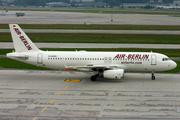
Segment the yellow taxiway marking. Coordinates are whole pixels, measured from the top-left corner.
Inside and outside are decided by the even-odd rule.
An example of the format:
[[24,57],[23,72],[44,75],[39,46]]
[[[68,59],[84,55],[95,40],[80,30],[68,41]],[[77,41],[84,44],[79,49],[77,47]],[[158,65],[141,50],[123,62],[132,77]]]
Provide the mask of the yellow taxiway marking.
[[64,88],[67,89],[69,85],[68,85]]
[[67,79],[64,81],[69,82],[79,82],[83,79]]
[[56,99],[53,99],[50,103],[50,104],[54,102],[53,101]]
[[44,110],[48,107],[46,107],[40,112],[44,112]]
[[62,93],[61,91],[58,95],[58,96],[62,94]]
[[34,120],[38,117],[37,116],[33,119]]

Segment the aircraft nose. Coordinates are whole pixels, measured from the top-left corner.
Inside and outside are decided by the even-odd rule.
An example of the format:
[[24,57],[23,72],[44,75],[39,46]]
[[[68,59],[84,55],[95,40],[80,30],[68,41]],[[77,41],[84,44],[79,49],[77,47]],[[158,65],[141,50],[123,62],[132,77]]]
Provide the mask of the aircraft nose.
[[172,69],[176,68],[177,66],[176,62],[172,61],[171,65]]

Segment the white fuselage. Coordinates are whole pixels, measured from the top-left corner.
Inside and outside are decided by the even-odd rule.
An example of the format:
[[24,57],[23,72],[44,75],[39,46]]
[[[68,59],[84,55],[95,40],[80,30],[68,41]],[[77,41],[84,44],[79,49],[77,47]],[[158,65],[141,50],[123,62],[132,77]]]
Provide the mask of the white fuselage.
[[20,61],[38,66],[54,69],[63,70],[69,70],[90,71],[94,71],[94,75],[90,77],[92,81],[95,81],[97,77],[102,76],[103,78],[114,79],[119,79],[124,78],[124,71],[152,71],[152,80],[155,80],[154,71],[163,71],[172,69],[176,67],[177,65],[174,61],[170,60],[167,56],[162,54],[149,52],[97,52],[75,51],[70,51],[72,52],[64,51],[42,51],[38,49],[20,27],[16,24],[9,24],[10,29],[12,38],[13,39],[14,47],[16,52],[7,54],[7,57],[10,58]]
[[[167,56],[162,54],[150,52],[96,52],[76,51],[69,52],[64,51],[60,52],[60,51],[40,51],[36,52],[29,52],[11,53],[7,54],[8,57],[17,60],[34,65],[48,68],[52,69],[65,70],[75,70],[88,71],[92,71],[92,67],[88,68],[87,66],[105,65],[106,66],[117,66],[117,68],[123,69],[127,71],[163,71],[172,69],[176,67],[176,63],[168,58]],[[17,57],[13,57],[16,55],[15,54],[27,56],[27,57],[28,58],[24,59]],[[80,68],[76,68],[77,66],[81,66]]]

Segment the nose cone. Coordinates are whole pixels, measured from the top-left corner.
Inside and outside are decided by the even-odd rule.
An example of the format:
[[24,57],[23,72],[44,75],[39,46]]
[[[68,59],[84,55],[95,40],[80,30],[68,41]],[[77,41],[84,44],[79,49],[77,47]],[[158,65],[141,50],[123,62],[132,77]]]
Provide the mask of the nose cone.
[[173,69],[177,67],[177,66],[176,62],[172,61],[171,64],[171,68]]

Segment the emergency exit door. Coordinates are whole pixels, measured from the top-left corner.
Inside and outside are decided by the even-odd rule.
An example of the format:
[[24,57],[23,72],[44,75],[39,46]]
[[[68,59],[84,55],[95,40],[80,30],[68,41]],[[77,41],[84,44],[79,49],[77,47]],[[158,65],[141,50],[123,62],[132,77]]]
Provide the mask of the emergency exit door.
[[156,55],[151,55],[151,65],[156,65],[157,64],[157,60]]
[[38,53],[37,58],[37,63],[39,64],[43,64],[43,53]]

